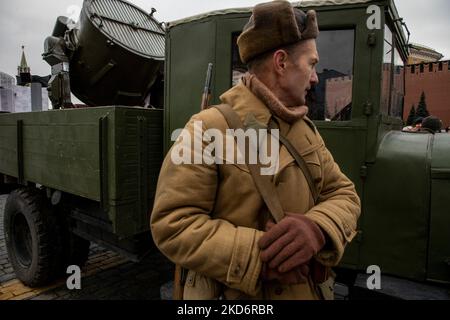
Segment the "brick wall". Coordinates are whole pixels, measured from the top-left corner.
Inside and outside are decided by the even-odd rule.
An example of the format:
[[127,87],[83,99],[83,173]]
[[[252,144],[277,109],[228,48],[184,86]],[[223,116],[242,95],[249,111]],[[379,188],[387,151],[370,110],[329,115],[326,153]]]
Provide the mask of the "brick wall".
[[450,70],[449,61],[442,61],[433,63],[410,65],[406,67],[406,93],[403,116],[406,121],[413,103],[417,109],[422,91],[425,91],[427,108],[431,115],[436,116],[442,120],[444,127],[450,126]]
[[344,108],[352,102],[352,85],[353,83],[352,76],[341,76],[343,77],[330,78],[326,80],[326,87],[325,92],[326,94],[325,99],[325,103],[327,110],[328,117],[332,118]]

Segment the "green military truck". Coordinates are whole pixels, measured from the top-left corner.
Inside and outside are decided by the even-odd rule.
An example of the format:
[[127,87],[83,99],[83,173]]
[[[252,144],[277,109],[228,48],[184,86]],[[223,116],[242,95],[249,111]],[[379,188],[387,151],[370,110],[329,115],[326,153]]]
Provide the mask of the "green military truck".
[[[210,62],[215,66],[212,76],[211,103],[218,103],[220,94],[234,85],[246,68],[240,61],[236,41],[251,12],[251,8],[216,11],[166,24],[160,24],[149,14],[122,0],[85,0],[79,26],[73,27],[67,19],[59,18],[52,36],[47,40],[44,59],[52,65],[51,100],[58,110],[20,114],[0,114],[0,186],[4,193],[10,193],[5,210],[5,227],[8,252],[18,278],[28,285],[40,285],[49,281],[69,264],[82,264],[87,258],[88,241],[94,241],[136,260],[153,248],[149,227],[149,218],[160,164],[171,143],[171,132],[182,127],[200,108],[206,68]],[[338,271],[338,281],[348,286],[350,297],[373,296],[377,297],[449,299],[450,269],[450,214],[446,196],[450,195],[450,134],[401,133],[408,42],[403,23],[392,0],[346,0],[338,1],[302,1],[300,8],[317,10],[321,32],[317,43],[321,60],[317,70],[320,82],[309,94],[310,115],[342,169],[354,181],[362,202],[362,215],[359,222],[359,233],[348,248]],[[369,290],[370,272],[375,265],[381,272],[381,289]],[[70,109],[70,91],[90,107]]]

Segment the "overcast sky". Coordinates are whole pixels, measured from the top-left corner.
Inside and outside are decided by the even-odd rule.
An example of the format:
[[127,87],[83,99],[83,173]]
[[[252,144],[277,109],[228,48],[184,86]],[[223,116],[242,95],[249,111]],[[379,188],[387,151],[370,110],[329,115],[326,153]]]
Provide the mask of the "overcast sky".
[[[51,34],[57,16],[61,15],[70,16],[77,16],[77,9],[82,6],[83,0],[0,0],[0,70],[15,76],[20,59],[22,45],[26,45],[26,55],[33,74],[45,75],[50,73],[50,68],[41,58],[45,38]],[[400,15],[407,24],[412,34],[411,41],[425,45],[443,53],[446,59],[450,59],[450,45],[449,41],[450,21],[449,15],[450,11],[450,0],[395,0]],[[251,6],[265,0],[132,0],[136,5],[149,12],[153,6],[158,10],[155,16],[159,21],[171,21],[212,10],[235,7],[244,7]]]

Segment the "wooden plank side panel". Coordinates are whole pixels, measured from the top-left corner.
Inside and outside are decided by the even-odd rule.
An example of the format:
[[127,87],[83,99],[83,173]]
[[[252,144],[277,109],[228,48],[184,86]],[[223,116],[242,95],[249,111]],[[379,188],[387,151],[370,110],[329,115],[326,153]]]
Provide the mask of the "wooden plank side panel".
[[116,232],[121,235],[126,236],[148,231],[149,227],[149,215],[153,204],[153,200],[160,168],[162,163],[163,155],[163,110],[155,110],[138,109],[134,110],[122,110],[117,114],[115,135],[116,143],[116,165],[115,169],[116,183],[114,195],[111,199],[115,205],[113,215],[110,214]]
[[17,155],[17,121],[22,121],[23,125],[22,134],[24,180],[32,182],[90,199],[98,201],[100,192],[99,176],[98,119],[113,112],[113,108],[89,108],[85,109],[55,110],[49,111],[0,115],[0,172],[16,176],[18,172]]
[[0,115],[0,167],[0,173],[16,177],[18,176],[17,159],[17,129],[16,124],[12,121],[7,122],[1,118],[6,115]]
[[38,181],[42,184],[60,190],[94,200],[99,200],[99,166],[98,143],[98,123],[65,124],[60,122],[51,124],[30,124],[24,126],[24,169],[25,179],[29,181]]

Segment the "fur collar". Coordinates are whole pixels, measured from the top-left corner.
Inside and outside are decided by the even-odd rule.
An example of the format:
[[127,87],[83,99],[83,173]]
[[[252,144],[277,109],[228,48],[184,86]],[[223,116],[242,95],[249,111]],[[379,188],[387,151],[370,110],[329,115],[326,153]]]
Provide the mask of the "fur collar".
[[309,110],[307,106],[290,107],[286,107],[256,76],[247,72],[242,78],[243,84],[259,99],[268,107],[272,114],[280,118],[286,122],[290,124],[294,123],[299,120],[305,117]]

